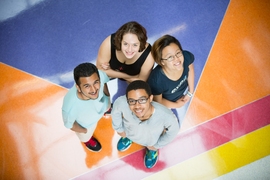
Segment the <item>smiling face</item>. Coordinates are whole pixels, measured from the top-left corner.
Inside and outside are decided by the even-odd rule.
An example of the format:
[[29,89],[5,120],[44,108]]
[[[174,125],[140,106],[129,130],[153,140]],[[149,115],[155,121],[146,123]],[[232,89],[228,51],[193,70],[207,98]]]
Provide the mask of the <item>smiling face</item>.
[[132,90],[128,92],[127,97],[128,101],[134,102],[134,100],[136,101],[134,105],[129,105],[129,106],[131,110],[139,119],[143,120],[147,119],[151,116],[152,112],[152,108],[153,108],[151,103],[153,98],[153,95],[150,96],[150,98],[144,89],[138,89],[136,90]]
[[128,34],[123,35],[123,38],[121,44],[121,50],[123,54],[124,54],[127,59],[129,59],[133,58],[138,51],[139,51],[140,45],[140,41],[138,39],[137,35],[130,33],[126,33]]
[[77,91],[78,93],[78,97],[81,99],[86,100],[92,99],[93,100],[98,98],[100,86],[100,80],[97,73],[95,73],[88,77],[79,77],[80,85],[76,85]]
[[[180,49],[175,43],[171,43],[162,50],[162,62],[161,62],[164,68],[171,70],[181,70],[183,69],[184,57]],[[169,61],[170,59],[174,59],[170,61]],[[168,60],[165,60],[166,59]]]

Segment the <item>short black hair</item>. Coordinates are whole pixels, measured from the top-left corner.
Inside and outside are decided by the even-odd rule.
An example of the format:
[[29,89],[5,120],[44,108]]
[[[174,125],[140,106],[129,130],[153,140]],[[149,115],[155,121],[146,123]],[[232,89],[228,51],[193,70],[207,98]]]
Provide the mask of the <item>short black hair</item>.
[[140,80],[136,80],[132,82],[128,85],[128,86],[126,90],[126,98],[128,98],[128,92],[132,91],[130,90],[144,89],[148,95],[149,96],[153,95],[152,94],[151,89],[148,83],[144,81]]
[[95,73],[97,73],[98,77],[99,77],[98,69],[97,68],[94,64],[87,62],[85,63],[79,64],[78,66],[74,68],[73,74],[74,76],[74,80],[77,85],[80,85],[80,80],[79,82],[80,77],[88,77]]

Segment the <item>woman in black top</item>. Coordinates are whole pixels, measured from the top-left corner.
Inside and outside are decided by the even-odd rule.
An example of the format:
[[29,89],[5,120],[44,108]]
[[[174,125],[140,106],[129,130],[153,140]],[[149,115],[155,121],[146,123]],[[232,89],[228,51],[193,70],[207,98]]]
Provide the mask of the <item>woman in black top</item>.
[[111,78],[117,78],[126,80],[127,82],[131,82],[135,80],[141,80],[146,81],[154,65],[154,60],[151,54],[151,45],[147,41],[147,34],[145,28],[138,23],[134,21],[127,23],[123,25],[113,34],[107,37],[102,43],[99,50],[96,64],[98,68],[102,70]]

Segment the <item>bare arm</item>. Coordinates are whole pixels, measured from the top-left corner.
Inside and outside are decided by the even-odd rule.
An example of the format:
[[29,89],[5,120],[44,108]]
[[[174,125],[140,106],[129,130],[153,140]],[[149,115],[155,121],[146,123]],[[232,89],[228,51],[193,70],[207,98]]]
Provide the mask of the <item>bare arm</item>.
[[110,95],[107,84],[106,82],[104,85],[104,90],[103,91],[106,96],[110,96]]
[[102,43],[100,46],[98,53],[98,55],[96,63],[97,68],[104,71],[105,70],[108,68],[110,59],[111,57],[111,49],[110,49],[111,44],[110,40],[111,42],[111,36],[108,36]]
[[80,133],[87,133],[87,129],[83,127],[80,125],[75,121],[72,128],[70,129],[73,131]]
[[180,100],[176,102],[170,101],[164,98],[162,98],[162,94],[158,95],[154,95],[154,101],[159,102],[159,103],[164,105],[165,106],[169,108],[177,108],[182,107],[185,103],[185,102]]
[[189,71],[188,80],[187,78],[188,84],[189,92],[193,94],[194,92],[194,80],[195,78],[194,67],[193,63],[189,65]]

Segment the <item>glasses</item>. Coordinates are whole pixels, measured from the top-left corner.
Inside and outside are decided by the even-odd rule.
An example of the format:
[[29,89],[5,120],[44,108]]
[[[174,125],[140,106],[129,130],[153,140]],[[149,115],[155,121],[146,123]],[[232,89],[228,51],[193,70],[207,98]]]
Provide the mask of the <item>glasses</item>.
[[127,102],[129,105],[134,105],[138,102],[140,104],[145,104],[149,98],[141,98],[137,100],[132,99],[128,99]]
[[160,59],[163,60],[168,60],[166,61],[170,62],[175,60],[175,57],[179,58],[184,55],[182,53],[180,50],[179,52],[178,52],[174,55],[169,56],[167,59]]

